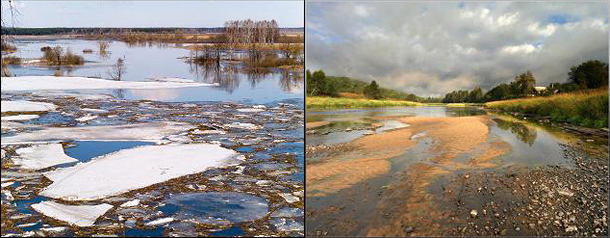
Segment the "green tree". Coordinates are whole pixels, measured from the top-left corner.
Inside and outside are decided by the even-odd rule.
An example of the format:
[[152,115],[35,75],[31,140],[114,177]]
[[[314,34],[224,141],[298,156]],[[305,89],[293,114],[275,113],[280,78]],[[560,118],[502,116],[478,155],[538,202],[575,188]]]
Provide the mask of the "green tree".
[[482,102],[483,98],[484,95],[482,90],[480,87],[476,87],[476,88],[472,90],[468,96],[468,102],[475,103]]
[[507,84],[501,84],[493,88],[485,94],[485,101],[493,101],[502,100],[510,98],[511,92],[511,86]]
[[602,62],[597,60],[589,60],[577,66],[571,68],[568,74],[568,82],[574,83],[578,85],[582,88],[597,88],[608,85],[608,64]]
[[381,93],[378,85],[374,79],[364,90],[364,93],[367,98],[378,99],[382,98],[381,97]]
[[529,70],[525,73],[520,75],[515,78],[516,94],[515,96],[524,96],[526,95],[534,92],[534,88],[536,84],[536,81],[532,73]]

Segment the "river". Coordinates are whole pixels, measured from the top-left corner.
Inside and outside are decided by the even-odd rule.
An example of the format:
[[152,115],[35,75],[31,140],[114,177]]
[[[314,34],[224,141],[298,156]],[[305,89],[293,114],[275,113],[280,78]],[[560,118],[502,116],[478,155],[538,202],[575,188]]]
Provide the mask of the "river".
[[605,224],[608,191],[599,187],[607,186],[608,156],[607,137],[597,138],[569,133],[556,126],[470,107],[413,107],[308,111],[307,116],[306,159],[307,235],[409,236],[478,235],[564,235],[569,234],[592,235],[607,234],[607,230],[601,227]]

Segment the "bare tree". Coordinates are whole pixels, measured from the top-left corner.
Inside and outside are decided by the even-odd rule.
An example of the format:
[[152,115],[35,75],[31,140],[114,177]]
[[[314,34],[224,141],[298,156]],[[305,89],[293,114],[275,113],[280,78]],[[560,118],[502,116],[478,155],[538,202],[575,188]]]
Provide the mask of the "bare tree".
[[117,59],[117,63],[113,65],[111,69],[109,70],[108,74],[110,78],[117,81],[121,81],[121,80],[123,76],[126,72],[126,67],[124,57],[123,58],[119,58]]

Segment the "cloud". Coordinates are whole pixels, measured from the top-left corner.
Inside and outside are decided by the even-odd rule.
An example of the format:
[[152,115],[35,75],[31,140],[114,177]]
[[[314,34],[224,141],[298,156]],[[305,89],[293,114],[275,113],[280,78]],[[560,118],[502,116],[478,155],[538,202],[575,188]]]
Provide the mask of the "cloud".
[[570,67],[590,59],[595,59],[608,62],[608,9],[606,3],[589,3],[499,2],[488,3],[478,2],[460,4],[451,2],[435,3],[395,2],[323,3],[307,2],[307,64],[310,69],[322,69],[329,75],[340,75],[367,80],[376,80],[383,86],[418,94],[422,96],[440,96],[453,90],[468,89],[479,86],[487,90],[500,83],[510,82],[515,76],[531,69],[540,84],[545,86],[552,82],[565,82]]

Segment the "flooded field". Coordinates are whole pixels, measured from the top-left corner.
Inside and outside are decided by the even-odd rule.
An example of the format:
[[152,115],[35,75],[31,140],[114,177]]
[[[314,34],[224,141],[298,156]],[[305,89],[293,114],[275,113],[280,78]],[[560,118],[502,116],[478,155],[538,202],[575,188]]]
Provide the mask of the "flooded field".
[[[202,65],[187,63],[187,58],[191,56],[190,52],[179,45],[154,43],[146,44],[129,44],[118,41],[110,41],[108,49],[104,54],[97,53],[97,41],[93,40],[60,39],[56,40],[18,40],[14,42],[19,51],[10,55],[22,58],[23,65],[9,67],[12,74],[16,76],[43,75],[53,75],[57,72],[66,76],[76,76],[100,78],[107,78],[111,66],[116,63],[118,58],[125,58],[126,70],[122,81],[161,81],[165,79],[177,79],[205,83],[215,83],[218,87],[142,90],[133,89],[125,90],[109,90],[87,91],[87,93],[106,94],[122,99],[166,101],[176,102],[193,101],[231,101],[238,102],[243,101],[256,103],[303,97],[303,76],[301,71],[291,71],[273,68],[250,69],[239,63],[228,61],[222,61],[219,67],[207,67]],[[58,46],[83,56],[86,63],[81,66],[40,66],[37,62],[43,54],[40,49],[46,46]],[[86,49],[93,49],[95,53],[81,53]],[[241,51],[235,51],[236,56],[246,54]]]
[[[212,69],[186,63],[183,58],[189,55],[188,50],[169,46],[150,45],[130,46],[120,42],[112,42],[107,55],[85,54],[86,65],[70,67],[48,67],[33,63],[9,68],[17,77],[2,79],[2,182],[1,202],[2,236],[80,236],[103,235],[134,236],[219,236],[260,235],[303,236],[304,230],[304,114],[302,73],[273,68],[258,72],[234,62],[222,62],[220,66]],[[41,56],[40,47],[59,45],[79,54],[84,49],[95,48],[96,41],[76,40],[47,40],[43,41],[16,41],[19,51],[14,54],[32,62]],[[118,57],[125,57],[127,72],[121,82],[98,79],[106,77],[106,73]],[[60,83],[69,87],[63,90],[52,89]],[[99,85],[101,89],[82,89],[93,84]],[[65,77],[52,77],[59,69]]]
[[608,156],[607,137],[601,138],[570,133],[555,125],[488,112],[477,108],[425,107],[308,111],[307,115],[306,234],[313,236],[355,235],[364,236],[439,236],[548,235],[607,236]]

